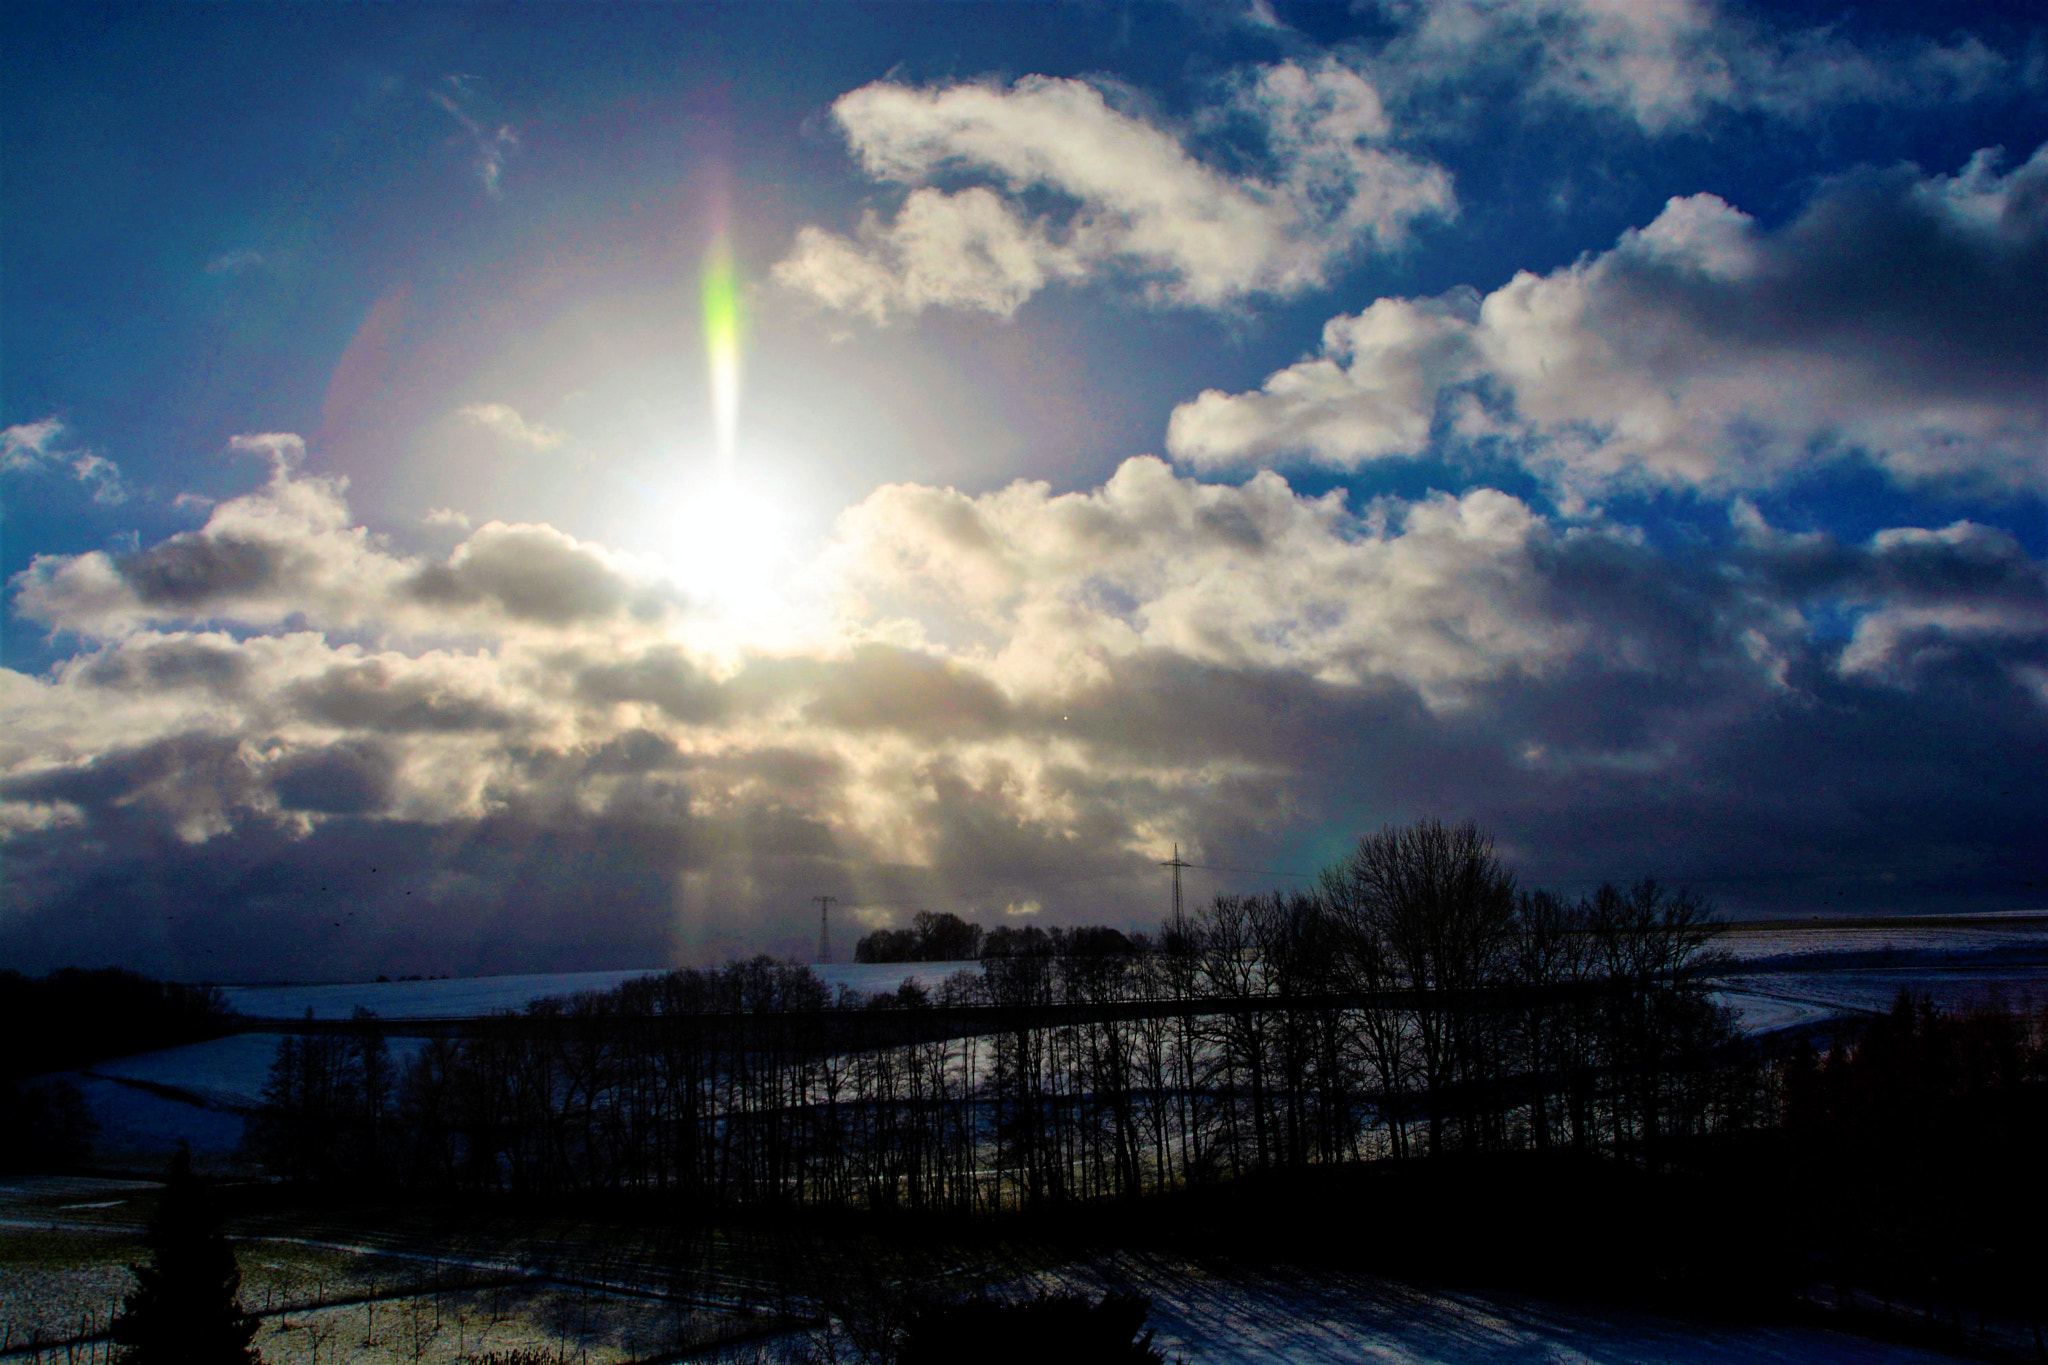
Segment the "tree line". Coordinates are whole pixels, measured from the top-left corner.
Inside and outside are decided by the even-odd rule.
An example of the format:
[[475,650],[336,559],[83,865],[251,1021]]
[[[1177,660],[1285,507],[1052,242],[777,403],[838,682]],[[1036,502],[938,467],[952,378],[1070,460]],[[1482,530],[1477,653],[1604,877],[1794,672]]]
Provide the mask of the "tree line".
[[223,1022],[231,1012],[219,987],[158,981],[125,970],[64,968],[40,977],[29,977],[11,969],[0,971],[0,1032],[10,1043],[0,1054],[0,1076],[24,1077],[79,1068],[112,1057],[210,1039],[226,1032]]
[[82,1068],[112,1057],[219,1037],[229,1011],[224,994],[217,987],[156,981],[125,970],[63,968],[38,978],[0,969],[0,1100],[0,1171],[39,1169],[76,1163],[87,1158],[97,1126],[76,1081],[47,1074]]
[[1889,1012],[1838,1038],[1824,1052],[1802,1045],[1783,1064],[1782,1149],[1777,1155],[1803,1223],[1795,1235],[1814,1248],[1823,1276],[1845,1303],[1859,1290],[1891,1306],[1908,1306],[1956,1338],[2002,1314],[2026,1325],[2036,1357],[2047,1361],[2048,1253],[2040,1236],[2048,1203],[2048,1003],[2026,1009],[1995,998],[1952,1009],[1902,990]]
[[[461,1039],[434,1039],[396,1066],[373,1017],[348,1034],[309,1033],[283,1040],[249,1144],[274,1171],[309,1180],[375,1179],[446,1191],[661,1192],[711,1204],[786,1203],[984,1210],[1147,1193],[1246,1172],[1446,1152],[1560,1149],[1657,1155],[1673,1140],[1755,1124],[1764,1106],[1758,1068],[1707,991],[1712,924],[1704,902],[1648,881],[1573,901],[1520,889],[1481,831],[1429,822],[1368,836],[1311,891],[1219,898],[1152,940],[1105,929],[1000,931],[980,938],[980,971],[872,997],[830,990],[806,967],[760,959],[651,977],[492,1019]],[[871,1010],[934,1010],[1000,1006],[1000,1029],[863,1046],[856,1022]]]
[[919,912],[908,927],[901,929],[879,929],[861,937],[855,945],[855,962],[862,963],[938,962],[971,960],[981,956],[986,935],[983,929],[949,912]]

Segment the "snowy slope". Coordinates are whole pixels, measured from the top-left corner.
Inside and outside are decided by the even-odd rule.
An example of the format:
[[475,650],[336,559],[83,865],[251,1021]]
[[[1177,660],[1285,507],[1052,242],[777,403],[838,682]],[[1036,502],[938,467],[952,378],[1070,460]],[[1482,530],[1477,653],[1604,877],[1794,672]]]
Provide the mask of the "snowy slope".
[[[659,972],[658,968],[613,971],[533,974],[418,981],[224,987],[228,1002],[239,1014],[262,1019],[299,1019],[310,1009],[315,1019],[346,1019],[358,1005],[391,1020],[472,1017],[503,1010],[518,1010],[536,999],[612,989],[623,982]],[[845,985],[866,992],[892,990],[908,976],[933,989],[946,977],[960,971],[979,972],[974,963],[826,964],[811,968],[830,987]]]
[[1233,1269],[1221,1275],[1175,1259],[1122,1253],[1094,1266],[1077,1266],[1003,1288],[1020,1296],[1038,1287],[1073,1287],[1095,1294],[1112,1288],[1150,1295],[1155,1347],[1201,1365],[1620,1365],[1932,1365],[1955,1358],[1810,1328],[1703,1324],[1638,1312],[1553,1303],[1519,1296],[1436,1290],[1345,1272]]

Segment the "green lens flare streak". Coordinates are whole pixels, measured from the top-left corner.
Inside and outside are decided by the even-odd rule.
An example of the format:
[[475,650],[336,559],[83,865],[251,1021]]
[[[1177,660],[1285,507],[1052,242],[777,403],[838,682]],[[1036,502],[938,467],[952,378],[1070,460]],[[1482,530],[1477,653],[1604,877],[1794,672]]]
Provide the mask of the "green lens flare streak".
[[740,383],[740,305],[736,274],[730,244],[721,236],[706,256],[701,286],[704,338],[709,364],[715,438],[721,479],[731,482],[736,462],[737,415]]

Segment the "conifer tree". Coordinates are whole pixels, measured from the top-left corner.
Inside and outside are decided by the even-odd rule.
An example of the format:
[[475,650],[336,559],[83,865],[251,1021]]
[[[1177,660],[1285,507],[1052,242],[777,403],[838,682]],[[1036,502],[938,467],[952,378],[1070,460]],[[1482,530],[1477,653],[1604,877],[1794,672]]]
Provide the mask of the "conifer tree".
[[259,1320],[243,1310],[240,1299],[241,1272],[219,1216],[204,1186],[191,1174],[189,1152],[181,1147],[168,1169],[165,1186],[145,1236],[152,1262],[130,1267],[138,1280],[111,1327],[123,1365],[260,1365],[261,1353],[251,1345]]

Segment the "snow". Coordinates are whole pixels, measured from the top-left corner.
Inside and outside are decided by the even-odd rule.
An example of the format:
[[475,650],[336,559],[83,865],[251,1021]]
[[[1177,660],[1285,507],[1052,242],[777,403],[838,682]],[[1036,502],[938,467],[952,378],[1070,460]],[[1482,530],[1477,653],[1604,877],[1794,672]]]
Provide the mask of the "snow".
[[[205,1104],[226,1109],[248,1109],[257,1106],[282,1033],[249,1033],[102,1062],[90,1069],[97,1076],[141,1081],[184,1091]],[[424,1045],[424,1039],[395,1036],[386,1040],[395,1066],[400,1066]]]
[[93,1143],[95,1156],[101,1162],[118,1162],[159,1157],[173,1152],[182,1140],[197,1154],[231,1152],[241,1143],[244,1122],[242,1115],[187,1103],[89,1074],[75,1077],[85,1101],[101,1128]]
[[[2015,1002],[2048,996],[2048,921],[1984,916],[1982,924],[1915,927],[1840,925],[1730,930],[1713,945],[1733,958],[1720,998],[1737,1009],[1747,1030],[1765,1032],[1814,1020],[1836,1011],[1886,1008],[1903,985],[1952,1005],[1983,998],[1994,991]],[[533,974],[421,981],[224,987],[230,1006],[248,1017],[285,1020],[301,1018],[309,1008],[316,1019],[345,1019],[360,1005],[388,1020],[470,1017],[523,1008],[535,999],[604,990],[663,969]],[[908,977],[933,992],[950,975],[979,972],[977,963],[816,964],[811,969],[831,988],[846,986],[865,993],[891,992]]]
[[1925,928],[1847,924],[1776,929],[1745,928],[1726,931],[1716,937],[1713,946],[1745,965],[1774,960],[1810,957],[1839,957],[1852,954],[1881,954],[1900,961],[1927,961],[1997,952],[2030,952],[2036,955],[2048,950],[2048,921],[1985,917],[1982,923],[1966,925],[1950,923]]
[[1803,1007],[1822,1015],[1846,1011],[1877,1012],[1888,1010],[1903,989],[1952,1009],[1995,998],[2022,1009],[2048,1004],[2048,970],[1994,969],[1905,969],[1866,971],[1817,971],[1730,976],[1726,993],[1741,1010],[1746,1000],[1762,1000],[1791,1009]]
[[1761,989],[1724,989],[1711,993],[1717,1003],[1733,1008],[1736,1012],[1738,1027],[1747,1034],[1760,1035],[1818,1022],[1839,1012],[1839,1006],[1828,1002],[1793,998]]
[[[409,981],[223,987],[229,1005],[242,1015],[262,1019],[297,1020],[310,1009],[317,1020],[347,1019],[359,1005],[388,1020],[474,1017],[504,1010],[519,1010],[534,1000],[612,989],[625,982],[668,970],[652,967],[641,969]],[[831,989],[843,984],[864,992],[892,991],[906,978],[916,979],[928,989],[935,989],[941,980],[962,971],[979,973],[979,965],[968,963],[822,964],[811,969]]]
[[536,999],[612,989],[624,982],[652,974],[659,968],[616,971],[530,974],[436,980],[223,987],[231,1008],[254,1018],[296,1020],[311,1010],[315,1020],[347,1019],[359,1005],[386,1019],[423,1019],[479,1016],[502,1010],[518,1010]]
[[1150,1295],[1155,1348],[1202,1365],[1289,1365],[1311,1361],[1333,1365],[1488,1365],[1497,1362],[1567,1365],[1752,1365],[1756,1362],[1927,1365],[1955,1358],[1810,1328],[1695,1323],[1637,1311],[1562,1304],[1512,1295],[1437,1290],[1346,1272],[1232,1269],[1218,1274],[1178,1259],[1120,1253],[1097,1265],[1072,1267],[1004,1287],[1007,1293],[1026,1294],[1039,1287],[1080,1289],[1093,1295],[1113,1288]]

